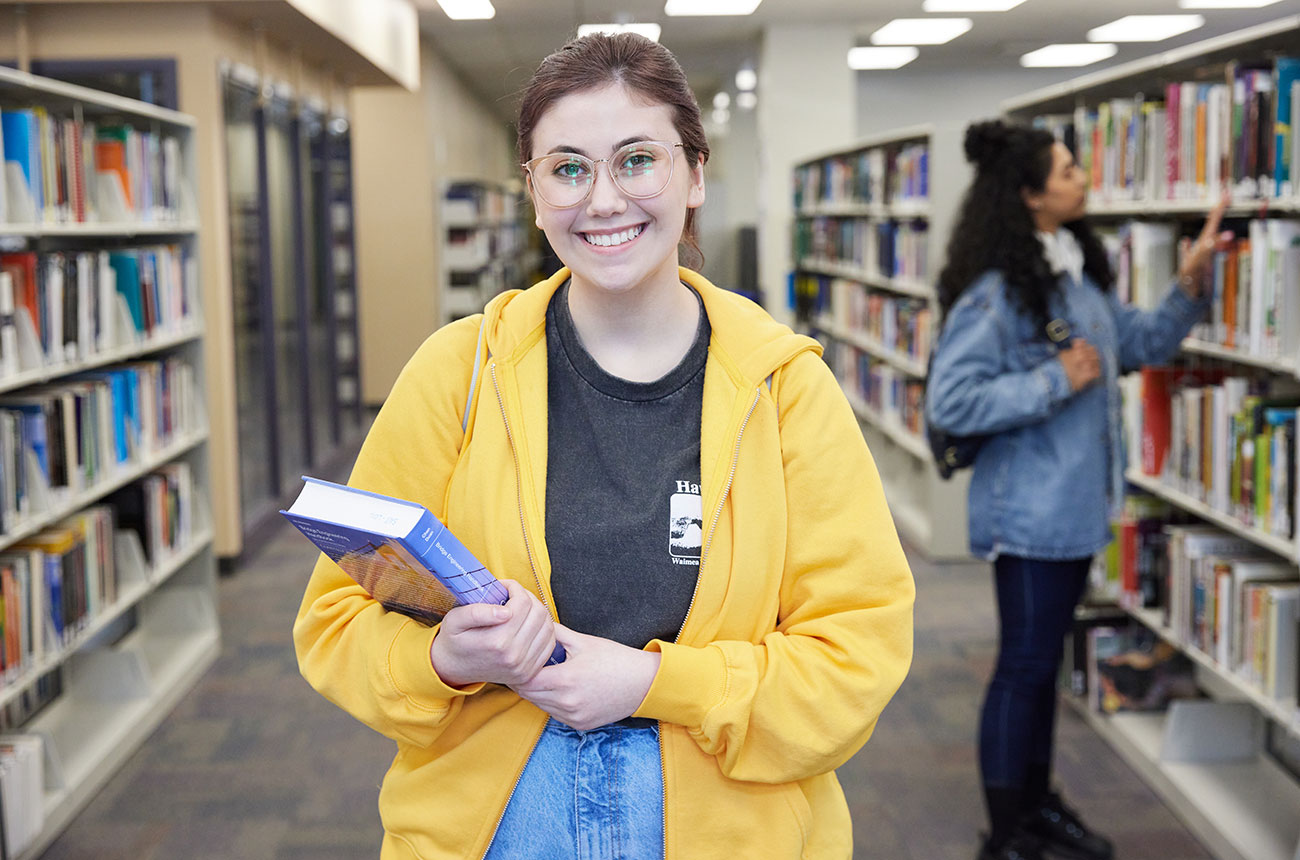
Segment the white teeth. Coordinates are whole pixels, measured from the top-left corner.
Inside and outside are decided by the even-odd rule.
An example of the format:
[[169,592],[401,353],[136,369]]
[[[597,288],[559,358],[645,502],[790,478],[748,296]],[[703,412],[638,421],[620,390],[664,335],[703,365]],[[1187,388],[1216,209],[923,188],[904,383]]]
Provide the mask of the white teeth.
[[586,241],[591,244],[603,247],[621,245],[637,237],[643,231],[643,226],[638,226],[615,234],[583,234]]

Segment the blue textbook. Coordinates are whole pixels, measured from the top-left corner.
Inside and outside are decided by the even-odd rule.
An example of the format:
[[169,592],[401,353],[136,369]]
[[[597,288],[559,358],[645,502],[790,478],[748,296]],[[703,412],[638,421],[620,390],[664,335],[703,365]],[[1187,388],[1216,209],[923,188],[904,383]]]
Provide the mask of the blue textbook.
[[[438,623],[450,608],[471,603],[505,604],[509,595],[504,585],[494,577],[429,510],[420,504],[304,476],[305,485],[289,510],[280,512],[314,544],[387,609],[431,625]],[[547,665],[562,663],[566,655],[558,641]]]

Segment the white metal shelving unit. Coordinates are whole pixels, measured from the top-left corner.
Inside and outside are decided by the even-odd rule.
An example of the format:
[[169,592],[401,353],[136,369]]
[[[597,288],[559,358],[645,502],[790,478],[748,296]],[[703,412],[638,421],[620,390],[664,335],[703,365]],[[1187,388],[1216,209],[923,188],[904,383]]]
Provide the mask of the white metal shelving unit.
[[[925,278],[901,278],[880,274],[869,261],[836,259],[795,249],[795,273],[843,279],[873,293],[923,300],[931,310],[931,338],[937,337],[939,318],[935,281],[959,195],[970,179],[961,148],[962,127],[938,124],[905,128],[860,140],[851,146],[803,160],[796,170],[873,150],[891,151],[908,144],[927,145],[927,196],[907,199],[812,199],[799,201],[794,208],[796,227],[815,218],[834,218],[870,223],[885,221],[926,223]],[[925,438],[903,424],[898,415],[885,414],[868,403],[847,383],[844,388],[862,427],[881,475],[894,520],[901,534],[927,557],[938,560],[969,558],[965,506],[969,475],[963,471],[949,481],[940,480]],[[899,353],[866,333],[837,322],[833,315],[822,314],[809,321],[829,346],[851,347],[892,368],[901,377],[919,383],[926,375],[926,357]]]
[[479,312],[494,295],[506,289],[527,287],[528,252],[524,227],[519,219],[520,195],[505,185],[477,180],[456,180],[445,182],[440,197],[440,257],[439,324],[445,324],[457,318]]
[[[100,610],[61,647],[0,685],[0,706],[11,703],[49,671],[62,673],[61,694],[16,731],[41,736],[45,746],[44,827],[16,860],[35,860],[108,779],[147,738],[217,657],[220,645],[216,595],[216,566],[208,489],[210,485],[206,411],[199,402],[191,432],[159,450],[143,452],[98,483],[75,494],[51,498],[50,508],[34,512],[0,535],[0,551],[167,464],[188,462],[194,476],[196,513],[189,543],[147,564],[136,534],[122,529],[113,539],[119,586],[116,601]],[[40,224],[0,223],[0,251],[43,250],[51,241],[59,248],[121,247],[137,238],[142,245],[164,238],[184,244],[191,255],[198,253],[197,233],[195,119],[175,111],[0,67],[0,107],[44,106],[51,114],[119,121],[147,130],[162,131],[181,140],[182,179],[180,214],[173,222]],[[164,352],[182,356],[194,369],[200,402],[204,372],[204,331],[201,316],[172,329],[93,354],[80,361],[30,368],[0,380],[0,392],[13,394],[81,372]],[[201,292],[194,283],[190,295],[196,302]]]
[[[1196,666],[1198,681],[1211,700],[1175,702],[1167,713],[1099,715],[1077,700],[1073,701],[1088,722],[1150,783],[1217,857],[1234,860],[1300,860],[1300,782],[1265,751],[1266,724],[1272,722],[1288,737],[1300,738],[1300,716],[1295,699],[1275,700],[1167,627],[1159,610],[1128,608],[1128,614],[1189,656]],[[1003,112],[1021,121],[1155,90],[1172,81],[1221,80],[1224,63],[1300,53],[1300,16],[1291,16],[1228,35],[1197,43],[1042,89],[1004,103]],[[1300,560],[1300,546],[1295,539],[1272,534],[1230,516],[1180,488],[1131,468],[1126,473],[1128,482],[1293,564]],[[1100,200],[1089,201],[1091,217],[1175,220],[1200,217],[1214,204],[1210,200]],[[1186,356],[1211,358],[1287,378],[1296,378],[1300,356],[1259,356],[1188,338],[1181,347]],[[1300,198],[1234,199],[1227,217],[1293,217],[1300,212]]]

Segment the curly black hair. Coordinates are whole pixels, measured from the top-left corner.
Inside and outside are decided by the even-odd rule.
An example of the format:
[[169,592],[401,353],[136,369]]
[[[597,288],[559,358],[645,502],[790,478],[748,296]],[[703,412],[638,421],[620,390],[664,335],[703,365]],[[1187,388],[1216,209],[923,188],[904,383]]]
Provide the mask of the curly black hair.
[[[1053,135],[1044,130],[992,120],[974,123],[966,131],[964,143],[966,158],[975,166],[975,176],[963,199],[947,248],[947,259],[938,279],[939,304],[945,316],[957,299],[982,274],[991,269],[1002,270],[1011,297],[1043,327],[1048,321],[1048,301],[1058,285],[1045,259],[1033,218],[1022,196],[1022,190],[1043,191],[1052,166]],[[1084,270],[1102,290],[1111,289],[1113,277],[1104,247],[1083,218],[1063,225],[1078,238],[1084,257]]]

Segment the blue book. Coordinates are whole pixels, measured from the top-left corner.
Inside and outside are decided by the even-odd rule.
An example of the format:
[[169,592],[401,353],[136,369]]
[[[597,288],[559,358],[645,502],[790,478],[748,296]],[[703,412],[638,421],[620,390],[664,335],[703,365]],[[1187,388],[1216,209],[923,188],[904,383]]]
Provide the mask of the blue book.
[[1275,194],[1279,196],[1291,192],[1295,167],[1291,163],[1295,108],[1292,102],[1292,86],[1300,77],[1300,58],[1281,57],[1276,60],[1274,74],[1275,113],[1274,122],[1274,174]]
[[30,109],[0,111],[0,133],[3,137],[3,161],[17,163],[36,206],[36,217],[39,221],[42,206],[43,187],[38,128],[38,122],[34,111]]
[[134,252],[114,252],[109,254],[109,262],[115,274],[116,289],[125,299],[136,333],[141,334],[146,332],[143,302],[140,263],[138,255]]
[[[304,476],[305,485],[291,507],[280,512],[314,544],[387,609],[429,625],[437,624],[452,607],[474,603],[504,604],[509,597],[506,589],[429,510],[420,504]],[[562,663],[566,655],[558,641],[547,665]]]
[[64,604],[65,600],[61,561],[58,556],[48,554],[44,556],[45,569],[44,574],[46,583],[49,619],[53,632],[55,642],[61,644],[65,642],[66,636]]
[[23,435],[37,458],[40,468],[47,481],[51,478],[48,444],[48,438],[46,414],[45,410],[40,404],[30,404],[12,405],[8,407],[17,411],[22,415]]

